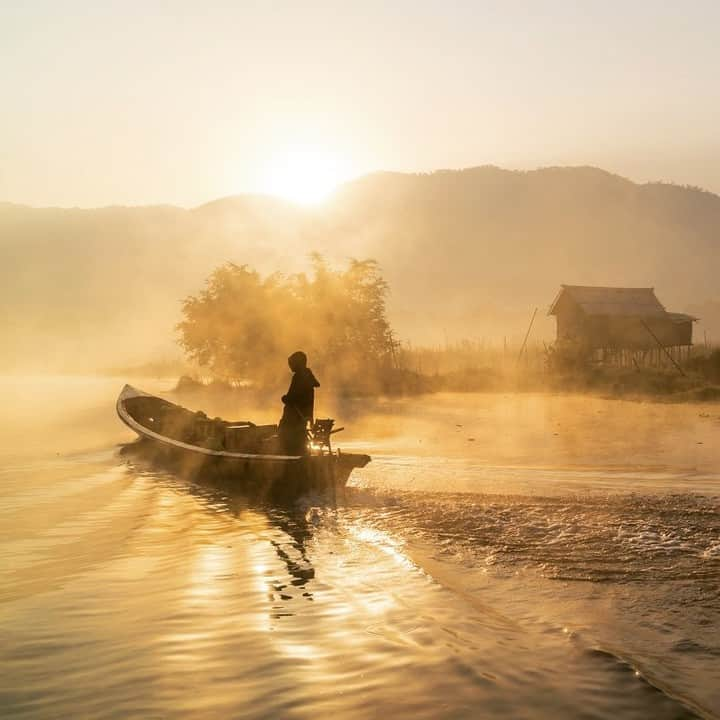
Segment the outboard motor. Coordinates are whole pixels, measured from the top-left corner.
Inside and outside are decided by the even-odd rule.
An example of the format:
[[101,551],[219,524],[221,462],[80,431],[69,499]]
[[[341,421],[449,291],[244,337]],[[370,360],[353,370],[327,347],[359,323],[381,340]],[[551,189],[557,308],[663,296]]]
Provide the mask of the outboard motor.
[[333,429],[335,419],[315,419],[309,432],[310,448],[321,455],[326,452],[332,454],[331,441],[331,436],[345,429],[343,427]]

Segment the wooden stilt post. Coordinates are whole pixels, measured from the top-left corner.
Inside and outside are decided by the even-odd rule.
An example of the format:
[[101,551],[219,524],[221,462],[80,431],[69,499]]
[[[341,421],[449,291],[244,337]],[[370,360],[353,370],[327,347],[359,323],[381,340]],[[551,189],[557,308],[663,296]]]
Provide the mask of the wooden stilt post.
[[[639,321],[656,342],[659,349],[663,351],[667,356],[675,367],[683,377],[687,377],[685,373],[672,356],[645,322],[642,318],[639,318]],[[658,360],[660,356],[658,351]]]
[[521,347],[518,356],[518,364],[521,359],[526,346],[527,341],[533,325],[534,321],[538,308],[536,307],[531,318],[529,326],[526,333]]

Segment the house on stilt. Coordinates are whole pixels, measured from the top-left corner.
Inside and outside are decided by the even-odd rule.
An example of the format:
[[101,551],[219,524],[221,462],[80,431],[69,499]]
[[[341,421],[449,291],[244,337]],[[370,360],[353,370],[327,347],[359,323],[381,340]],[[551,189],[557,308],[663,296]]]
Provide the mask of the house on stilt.
[[663,366],[671,358],[676,361],[684,359],[691,352],[693,323],[698,318],[681,313],[668,312],[655,295],[654,288],[633,288],[563,285],[547,313],[557,318],[557,340],[562,341],[576,341],[591,349],[595,360],[610,364]]

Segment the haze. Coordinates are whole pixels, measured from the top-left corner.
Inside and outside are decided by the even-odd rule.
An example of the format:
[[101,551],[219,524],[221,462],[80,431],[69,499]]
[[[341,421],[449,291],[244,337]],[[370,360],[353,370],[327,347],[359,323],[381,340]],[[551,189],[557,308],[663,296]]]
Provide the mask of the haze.
[[546,165],[596,165],[638,181],[666,180],[720,191],[720,98],[715,77],[720,58],[717,34],[720,6],[711,0],[668,4],[653,2],[522,2],[206,3],[28,1],[4,4],[0,12],[2,111],[0,115],[0,199],[34,205],[93,206],[116,204],[174,203],[189,206],[238,192],[273,193],[301,201],[321,200],[335,184],[373,170],[416,171],[487,164],[523,169]]

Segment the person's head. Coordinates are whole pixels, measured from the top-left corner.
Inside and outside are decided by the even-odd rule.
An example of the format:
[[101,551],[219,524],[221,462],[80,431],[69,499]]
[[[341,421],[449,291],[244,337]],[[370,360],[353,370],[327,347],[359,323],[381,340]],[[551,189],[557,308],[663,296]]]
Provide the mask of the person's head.
[[301,351],[297,351],[288,357],[288,364],[290,368],[294,373],[306,367],[307,365],[307,357],[305,353]]

